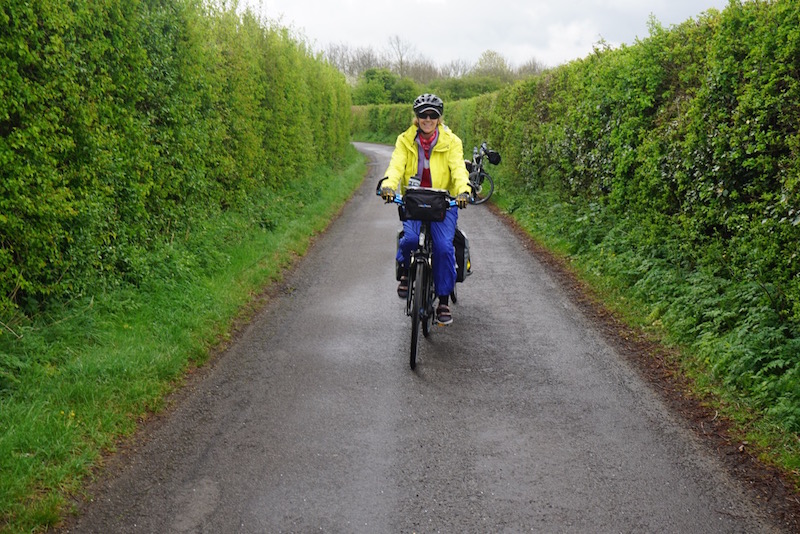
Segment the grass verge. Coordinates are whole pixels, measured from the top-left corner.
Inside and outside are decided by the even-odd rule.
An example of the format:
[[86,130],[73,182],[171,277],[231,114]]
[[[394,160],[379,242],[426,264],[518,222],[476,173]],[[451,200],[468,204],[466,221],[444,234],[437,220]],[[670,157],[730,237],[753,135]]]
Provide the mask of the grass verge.
[[180,243],[167,244],[153,254],[154,275],[138,287],[117,287],[99,291],[51,309],[31,319],[4,320],[4,334],[0,336],[0,357],[15,363],[16,372],[0,383],[0,532],[37,532],[58,524],[69,508],[69,497],[80,493],[87,477],[105,454],[113,451],[120,439],[132,434],[143,419],[163,408],[165,396],[179,387],[186,372],[206,361],[212,349],[227,337],[240,311],[269,284],[280,279],[285,269],[306,252],[313,236],[325,228],[365,177],[365,160],[351,146],[345,163],[340,169],[320,168],[311,177],[293,182],[279,191],[267,191],[247,209],[209,221]]

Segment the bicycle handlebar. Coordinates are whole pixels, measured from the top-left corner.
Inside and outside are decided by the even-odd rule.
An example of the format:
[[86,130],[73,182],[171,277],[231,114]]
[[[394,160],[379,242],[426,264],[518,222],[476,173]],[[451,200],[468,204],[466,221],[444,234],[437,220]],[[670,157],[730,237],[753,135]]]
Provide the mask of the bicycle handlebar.
[[[404,205],[404,203],[402,199],[402,195],[396,194],[392,202],[399,205]],[[455,199],[452,197],[448,195],[448,204],[450,208],[455,207],[457,207],[457,203]],[[380,196],[380,194],[377,195]]]
[[[450,208],[457,207],[457,203],[454,197],[448,194],[447,193],[448,202]],[[403,196],[396,192],[394,198],[392,202],[399,205],[403,205],[402,197]],[[376,196],[381,196],[381,187],[385,177],[378,182],[376,189]]]
[[[395,194],[394,199],[390,202],[401,206],[405,204],[402,199],[402,195],[398,194]],[[457,207],[457,203],[455,199],[448,195],[448,203],[450,208]],[[376,196],[381,196],[380,190],[376,192]]]
[[488,147],[487,141],[483,141],[479,146],[473,146],[473,161],[477,162],[478,161],[482,162],[484,157],[488,158],[490,164],[496,165],[501,162],[501,158],[500,153]]

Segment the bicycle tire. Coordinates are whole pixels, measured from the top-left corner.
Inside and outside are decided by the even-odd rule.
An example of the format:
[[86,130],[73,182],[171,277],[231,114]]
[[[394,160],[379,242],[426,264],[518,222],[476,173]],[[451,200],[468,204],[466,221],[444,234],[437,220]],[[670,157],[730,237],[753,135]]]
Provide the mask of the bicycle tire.
[[470,198],[470,203],[477,205],[485,202],[492,196],[494,189],[494,185],[493,178],[488,173],[482,172],[483,179],[480,184],[473,183],[473,194]]
[[418,342],[422,307],[424,304],[424,289],[423,282],[425,267],[424,262],[416,262],[415,267],[414,284],[411,313],[412,329],[411,334],[410,357],[409,363],[412,370],[416,368],[416,362],[418,347]]
[[406,315],[410,317],[413,304],[415,280],[416,271],[413,267],[413,259],[411,265],[407,272],[408,280],[407,279],[408,286],[408,292],[406,298]]
[[427,338],[429,336],[433,322],[434,314],[433,303],[435,299],[434,290],[432,280],[432,270],[426,266],[423,276],[423,290],[425,297],[423,302],[421,319],[422,325],[423,336]]

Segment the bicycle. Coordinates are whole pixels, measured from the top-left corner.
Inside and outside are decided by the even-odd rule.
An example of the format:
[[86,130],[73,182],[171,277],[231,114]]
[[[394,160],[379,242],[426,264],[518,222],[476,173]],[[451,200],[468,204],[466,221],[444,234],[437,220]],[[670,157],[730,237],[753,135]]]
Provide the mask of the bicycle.
[[[406,297],[406,315],[411,317],[412,326],[409,364],[412,370],[416,367],[420,326],[424,337],[428,337],[432,329],[435,313],[436,293],[433,280],[432,257],[432,240],[429,223],[443,220],[446,211],[456,206],[456,202],[446,190],[423,188],[408,188],[404,196],[396,195],[393,202],[399,206],[401,220],[421,220],[418,247],[411,253],[408,272],[408,293]],[[381,181],[375,193],[380,195]]]
[[470,204],[481,204],[485,202],[492,196],[494,189],[494,183],[493,179],[484,169],[484,163],[487,158],[491,164],[496,165],[500,163],[501,157],[497,151],[490,149],[485,141],[473,148],[473,156],[472,161],[465,160],[466,167],[469,172],[469,182],[472,189],[472,193],[469,200]]

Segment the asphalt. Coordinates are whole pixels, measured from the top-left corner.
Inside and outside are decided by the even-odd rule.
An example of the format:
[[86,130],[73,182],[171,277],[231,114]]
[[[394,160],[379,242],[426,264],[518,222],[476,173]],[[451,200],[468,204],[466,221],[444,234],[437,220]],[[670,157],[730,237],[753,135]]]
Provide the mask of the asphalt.
[[485,206],[471,206],[460,212],[459,225],[469,238],[474,273],[459,287],[453,326],[435,328],[431,336],[421,341],[416,371],[408,367],[410,323],[395,292],[393,256],[398,223],[396,210],[375,197],[375,185],[388,163],[390,147],[356,143],[372,160],[363,186],[239,336],[169,412],[98,486],[66,532],[128,533],[429,532],[590,532],[733,533],[778,532],[745,485],[730,478],[725,470],[585,317],[526,244]]

